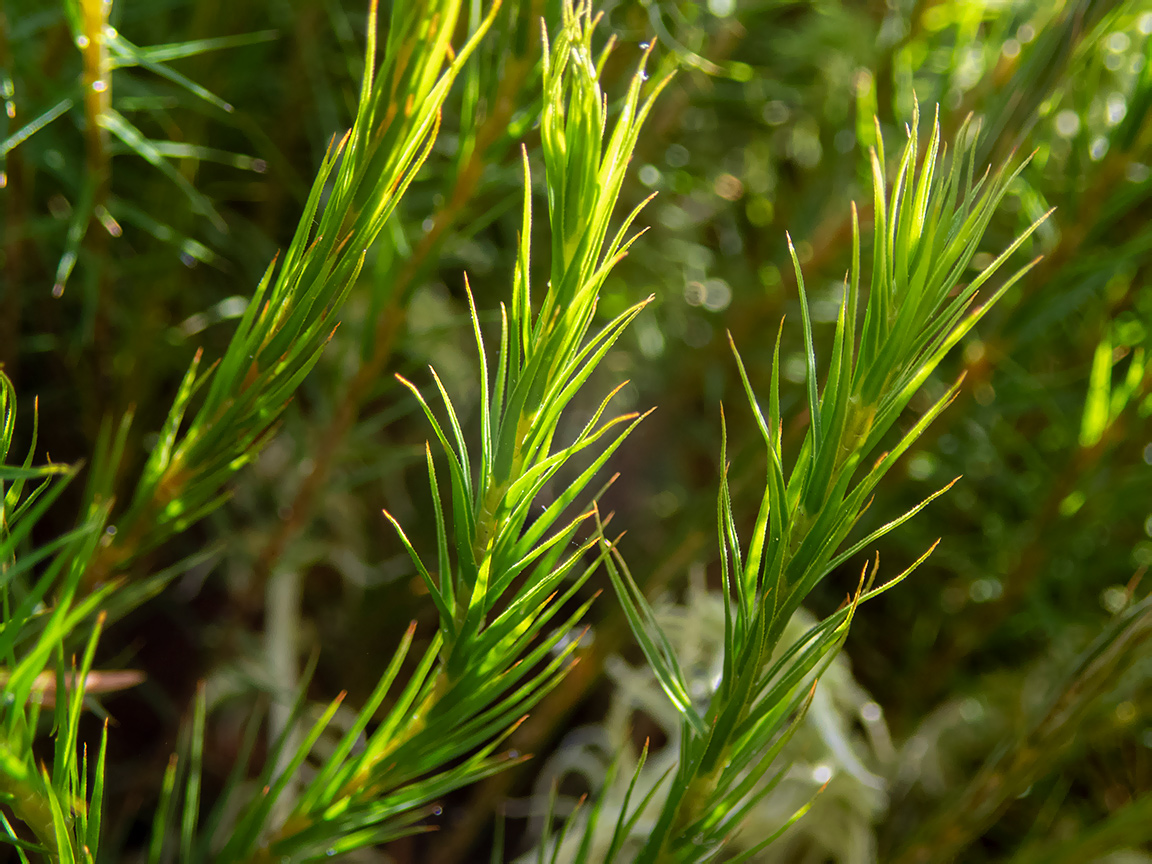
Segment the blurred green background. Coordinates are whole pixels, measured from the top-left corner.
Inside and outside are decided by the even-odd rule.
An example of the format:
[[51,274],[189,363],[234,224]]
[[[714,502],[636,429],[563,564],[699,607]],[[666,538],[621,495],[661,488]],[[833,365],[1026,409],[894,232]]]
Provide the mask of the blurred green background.
[[[993,257],[1046,209],[1058,208],[1014,262],[1045,256],[925,385],[923,407],[963,373],[963,393],[889,479],[870,508],[875,527],[960,475],[956,487],[879,545],[882,573],[898,574],[939,537],[943,542],[912,579],[860,611],[845,649],[855,678],[881,708],[894,742],[882,804],[869,818],[872,850],[856,860],[809,848],[803,861],[1152,861],[1152,633],[1131,632],[1086,666],[1082,653],[1120,611],[1148,593],[1141,578],[1152,559],[1152,399],[1143,357],[1152,323],[1152,4],[1103,0],[603,2],[600,35],[620,41],[604,76],[619,95],[641,49],[655,38],[659,63],[680,68],[644,131],[621,202],[627,209],[658,192],[640,219],[651,227],[610,278],[598,313],[606,319],[651,293],[654,301],[604,363],[593,397],[626,378],[617,409],[657,407],[610,464],[621,476],[606,497],[632,568],[654,597],[682,598],[691,571],[718,585],[715,540],[721,401],[726,405],[736,510],[752,525],[764,469],[759,434],[750,420],[724,333],[731,332],[755,382],[766,382],[778,324],[800,320],[784,232],[791,232],[804,268],[818,339],[829,342],[851,250],[849,202],[870,222],[869,150],[878,129],[894,151],[919,101],[924,138],[935,110],[947,140],[970,112],[982,122],[981,164],[1033,154],[993,223],[983,247]],[[430,639],[436,620],[406,555],[379,513],[386,506],[421,549],[434,542],[422,457],[427,428],[392,373],[421,380],[432,363],[466,416],[479,395],[462,275],[467,272],[487,327],[509,294],[521,195],[520,144],[537,161],[539,16],[559,17],[543,0],[505,0],[497,25],[449,102],[437,147],[360,276],[332,343],[258,463],[238,478],[230,504],[145,563],[155,569],[203,548],[213,555],[107,633],[97,665],[144,669],[147,683],[105,703],[117,723],[110,740],[108,830],[129,861],[146,836],[158,785],[197,680],[207,680],[214,710],[205,758],[210,779],[230,769],[246,712],[263,691],[292,683],[310,653],[320,652],[309,694],[321,701],[346,688],[354,706],[370,691],[409,619]],[[194,350],[217,357],[269,259],[290,242],[311,177],[331,137],[349,126],[360,82],[366,10],[362,0],[116,0],[109,20],[135,46],[230,38],[190,57],[114,71],[111,104],[156,146],[112,140],[94,155],[81,104],[70,105],[24,141],[16,133],[75,89],[83,60],[52,0],[0,1],[0,142],[0,360],[24,401],[38,396],[43,450],[60,462],[89,458],[103,418],[136,409],[123,483],[138,473]],[[601,719],[615,692],[602,669],[612,653],[639,662],[610,591],[594,605],[585,660],[520,731],[512,745],[540,757],[446,802],[439,833],[400,842],[362,861],[487,861],[494,812],[507,797],[511,847],[531,842],[523,822],[536,774],[569,729]],[[784,325],[784,430],[797,448],[805,430],[801,329]],[[829,613],[855,585],[859,564],[822,586],[814,612]],[[479,134],[458,135],[466,87],[478,94]],[[834,810],[812,817],[838,831]]]

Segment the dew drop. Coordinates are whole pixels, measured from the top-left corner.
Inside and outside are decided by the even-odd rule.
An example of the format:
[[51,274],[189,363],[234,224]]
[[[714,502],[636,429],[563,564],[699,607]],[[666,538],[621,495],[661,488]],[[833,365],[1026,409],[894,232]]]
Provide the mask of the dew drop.
[[1066,109],[1058,113],[1055,119],[1055,125],[1057,133],[1060,137],[1072,139],[1078,132],[1081,124],[1078,114],[1074,111]]
[[82,50],[87,48],[91,42],[86,35],[80,34],[76,39],[76,44],[78,48]]
[[1126,33],[1117,31],[1111,34],[1106,41],[1106,45],[1109,51],[1116,53],[1122,53],[1128,50],[1131,43],[1131,39]]
[[641,42],[640,44],[639,42],[639,47],[643,50],[647,50],[651,47],[649,42]]
[[105,79],[100,79],[92,82],[92,87],[93,91],[98,92],[105,92],[108,88],[108,83]]
[[1103,136],[1097,136],[1091,142],[1089,148],[1089,156],[1094,161],[1099,161],[1107,152],[1109,145],[1108,139]]
[[1106,119],[1109,126],[1113,126],[1118,124],[1123,120],[1127,113],[1127,105],[1124,95],[1118,92],[1113,92],[1108,97],[1106,101]]

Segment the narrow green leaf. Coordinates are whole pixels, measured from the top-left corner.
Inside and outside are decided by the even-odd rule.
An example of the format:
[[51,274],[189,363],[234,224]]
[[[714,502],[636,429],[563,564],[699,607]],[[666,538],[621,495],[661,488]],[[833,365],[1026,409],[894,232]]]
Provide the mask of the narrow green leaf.
[[820,406],[817,389],[817,377],[814,345],[806,293],[800,264],[790,236],[786,234],[790,255],[793,262],[799,294],[806,356],[806,380],[808,396],[808,406],[813,437],[812,452],[817,453],[821,450],[823,439]]
[[447,635],[450,641],[454,638],[455,631],[452,611],[447,605],[436,580],[432,577],[404,532],[397,521],[387,510],[383,510],[383,515],[392,525],[430,594],[440,616],[440,625]]
[[200,793],[202,778],[202,765],[207,705],[206,689],[204,683],[200,682],[194,702],[193,720],[189,732],[189,765],[183,802],[180,841],[180,861],[191,862],[193,844],[199,819]]
[[160,797],[154,817],[148,855],[148,864],[160,864],[166,837],[169,830],[169,812],[172,807],[174,790],[176,782],[177,756],[173,753],[163,776],[160,793]]
[[1085,448],[1092,447],[1100,441],[1109,423],[1109,412],[1111,392],[1111,371],[1113,356],[1110,333],[1106,333],[1096,348],[1090,373],[1088,391],[1083,412],[1079,437],[1079,445]]
[[208,218],[219,231],[227,232],[227,225],[205,196],[193,187],[184,175],[178,172],[155,147],[153,142],[146,138],[133,124],[113,109],[108,109],[101,118],[102,125],[125,144],[131,150],[157,168],[175,184],[185,195],[196,210]]
[[90,802],[87,809],[87,822],[83,840],[93,860],[98,860],[104,801],[108,723],[107,719],[102,728],[101,739],[95,767],[92,773],[92,792]]
[[125,61],[162,63],[219,50],[273,41],[279,38],[280,34],[274,30],[264,30],[250,33],[150,46],[139,46],[131,45],[131,53],[120,59],[112,61],[114,66],[128,65]]
[[686,722],[698,736],[708,735],[708,727],[693,706],[683,674],[680,670],[671,646],[658,624],[652,610],[615,549],[601,534],[602,557],[630,627],[663,689]]
[[70,97],[66,97],[6,138],[0,144],[0,157],[6,156],[10,151],[44,127],[70,110],[73,106],[73,101]]
[[301,796],[295,812],[306,812],[326,799],[333,800],[339,796],[350,775],[349,767],[346,761],[391,688],[410,649],[415,635],[416,625],[413,621],[407,629],[388,666],[372,693],[357,715],[355,722],[351,725],[319,773]]

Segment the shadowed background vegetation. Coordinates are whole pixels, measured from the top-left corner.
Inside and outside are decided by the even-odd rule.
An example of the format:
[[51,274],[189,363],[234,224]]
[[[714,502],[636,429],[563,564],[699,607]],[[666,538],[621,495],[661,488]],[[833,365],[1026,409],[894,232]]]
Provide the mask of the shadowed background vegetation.
[[[792,755],[815,793],[838,770],[873,780],[802,817],[803,838],[762,851],[758,862],[1152,862],[1152,615],[1144,573],[1152,558],[1152,383],[1144,355],[1152,338],[1152,16],[1148,3],[1074,0],[826,2],[624,0],[600,4],[595,44],[618,40],[601,73],[611,127],[644,50],[652,83],[675,69],[638,136],[611,228],[655,191],[633,227],[648,227],[599,288],[595,328],[653,297],[606,355],[556,436],[570,441],[616,384],[615,412],[656,409],[615,452],[604,476],[621,475],[598,501],[639,584],[666,615],[703,610],[721,584],[716,531],[723,402],[731,505],[741,536],[752,535],[767,457],[725,334],[730,333],[763,404],[779,349],[781,440],[790,465],[810,428],[800,299],[785,230],[802,266],[822,382],[853,256],[851,201],[867,237],[874,220],[870,147],[887,142],[889,176],[918,103],[922,153],[936,112],[944,142],[977,123],[976,168],[1032,158],[1010,184],[961,283],[969,281],[1053,207],[1010,262],[1011,271],[1044,256],[934,370],[896,426],[903,433],[963,375],[957,398],[893,468],[862,519],[861,537],[961,477],[947,493],[872,547],[889,578],[942,542],[911,577],[857,611],[842,651],[859,697],[839,732],[822,731]],[[389,511],[421,554],[438,546],[425,459],[428,421],[397,373],[431,395],[430,363],[450,394],[468,442],[478,439],[482,402],[465,272],[486,341],[496,342],[519,250],[525,152],[542,215],[546,188],[541,139],[542,15],[555,39],[560,3],[505,0],[444,98],[438,137],[403,197],[369,230],[362,261],[333,251],[348,299],[308,339],[316,363],[272,428],[252,432],[263,450],[222,487],[231,497],[202,518],[151,530],[147,505],[127,510],[193,355],[222,358],[277,250],[289,250],[318,168],[360,111],[367,28],[362,0],[119,0],[114,4],[0,0],[0,362],[22,403],[11,449],[18,464],[33,441],[33,397],[39,401],[35,462],[88,463],[27,541],[43,544],[71,529],[76,508],[122,501],[105,533],[133,537],[132,553],[98,553],[77,583],[88,592],[116,574],[138,588],[100,635],[93,668],[141,670],[140,685],[105,696],[79,719],[81,740],[97,743],[109,714],[102,860],[145,860],[166,769],[203,681],[203,798],[213,802],[242,751],[252,706],[273,703],[255,738],[256,761],[290,720],[276,698],[304,686],[309,722],[343,690],[351,707],[331,710],[341,732],[368,701],[411,620],[417,622],[407,676],[436,632],[437,606],[382,510]],[[538,844],[552,778],[563,801],[594,791],[560,769],[574,730],[624,710],[630,743],[658,755],[670,733],[624,672],[645,664],[607,575],[598,571],[568,601],[567,612],[605,588],[570,636],[589,626],[575,666],[501,746],[535,757],[437,798],[436,830],[349,853],[349,861],[484,861],[501,833],[507,861]],[[855,591],[863,555],[825,578],[804,604],[822,618]],[[492,7],[466,2],[449,37],[458,53]],[[75,38],[93,15],[109,15],[103,57]],[[531,232],[535,249],[549,250],[548,220],[538,215]],[[547,259],[532,259],[534,285],[552,276]],[[560,495],[572,472],[551,480],[544,497]],[[856,830],[840,849],[818,838]],[[250,384],[236,355],[237,394]]]

